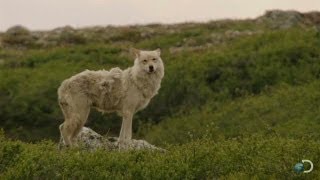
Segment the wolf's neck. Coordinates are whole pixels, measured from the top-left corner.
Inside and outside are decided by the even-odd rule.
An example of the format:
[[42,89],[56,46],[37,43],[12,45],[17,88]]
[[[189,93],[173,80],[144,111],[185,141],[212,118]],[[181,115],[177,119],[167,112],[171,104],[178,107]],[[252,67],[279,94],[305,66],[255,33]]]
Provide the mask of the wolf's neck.
[[131,77],[134,84],[143,94],[146,97],[152,97],[157,94],[158,89],[159,90],[162,78],[163,78],[163,71],[162,69],[151,74],[148,74],[143,71],[139,71],[133,67],[132,67],[131,71],[132,77]]

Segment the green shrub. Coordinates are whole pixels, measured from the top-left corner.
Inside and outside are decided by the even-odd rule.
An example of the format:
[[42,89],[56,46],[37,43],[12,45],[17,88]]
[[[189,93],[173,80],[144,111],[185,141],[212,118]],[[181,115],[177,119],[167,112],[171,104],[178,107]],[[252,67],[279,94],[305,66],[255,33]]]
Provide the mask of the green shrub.
[[5,46],[22,47],[32,46],[35,40],[32,36],[29,30],[22,26],[18,25],[10,28],[4,34],[2,38],[2,41]]
[[[168,152],[163,153],[148,151],[110,152],[105,152],[100,150],[93,152],[80,151],[76,149],[72,150],[58,151],[56,145],[48,140],[37,144],[20,144],[21,151],[10,151],[9,155],[18,157],[9,164],[0,177],[6,179],[67,179],[71,178],[80,179],[211,179],[220,178],[225,179],[236,178],[237,175],[244,179],[251,177],[262,178],[290,179],[303,178],[307,178],[311,179],[320,176],[319,172],[314,170],[311,174],[296,174],[293,170],[294,165],[304,159],[309,159],[313,161],[315,167],[319,166],[320,159],[319,152],[319,142],[303,138],[294,140],[272,136],[250,136],[231,140],[213,141],[209,139],[202,139],[178,146],[167,146]],[[15,142],[6,141],[7,146]],[[4,148],[0,152],[5,153]],[[2,155],[0,161],[3,161]]]
[[59,35],[58,43],[61,44],[85,44],[87,40],[86,39],[83,35],[78,32],[71,27],[70,28],[69,26],[62,29]]
[[302,87],[293,87],[286,84],[282,84],[267,91],[257,96],[250,95],[223,103],[214,102],[210,102],[199,110],[194,110],[187,115],[183,114],[167,118],[145,131],[144,136],[149,141],[157,144],[170,143],[185,143],[197,139],[205,137],[209,137],[217,140],[225,138],[233,138],[245,135],[260,133],[261,134],[276,134],[282,137],[300,138],[306,135],[311,139],[316,140],[320,138],[319,134],[316,130],[320,128],[318,117],[318,112],[320,93],[319,94],[320,81],[316,81]]

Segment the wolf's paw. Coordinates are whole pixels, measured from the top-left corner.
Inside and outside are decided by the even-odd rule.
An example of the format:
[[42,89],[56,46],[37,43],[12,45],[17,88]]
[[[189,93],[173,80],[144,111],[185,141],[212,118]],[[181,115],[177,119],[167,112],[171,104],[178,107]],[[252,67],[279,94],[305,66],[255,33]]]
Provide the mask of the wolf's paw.
[[118,147],[119,151],[128,150],[131,148],[130,143],[131,145],[130,140],[121,140],[123,141],[118,141],[117,145],[118,143]]

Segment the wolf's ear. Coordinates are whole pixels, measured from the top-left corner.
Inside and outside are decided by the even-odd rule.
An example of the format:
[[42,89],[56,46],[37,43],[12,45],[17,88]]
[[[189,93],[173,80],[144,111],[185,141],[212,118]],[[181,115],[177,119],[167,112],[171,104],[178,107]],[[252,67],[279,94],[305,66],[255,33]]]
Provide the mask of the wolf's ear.
[[158,48],[154,51],[158,54],[159,57],[161,55],[161,51],[160,48]]
[[139,50],[135,48],[130,48],[130,52],[133,54],[138,58],[140,55],[140,50]]

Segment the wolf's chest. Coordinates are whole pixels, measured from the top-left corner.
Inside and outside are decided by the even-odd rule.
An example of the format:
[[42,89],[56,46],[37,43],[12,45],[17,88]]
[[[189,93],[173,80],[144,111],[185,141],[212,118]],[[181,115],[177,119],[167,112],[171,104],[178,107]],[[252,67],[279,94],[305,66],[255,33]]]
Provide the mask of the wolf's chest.
[[151,99],[152,98],[141,98],[139,102],[137,102],[136,108],[136,112],[141,110],[145,108],[149,103]]
[[152,98],[156,95],[158,88],[158,86],[147,84],[148,85],[137,87],[139,86],[135,86],[136,93],[133,95],[137,97],[136,99],[135,97],[136,103],[136,111],[138,111],[144,109],[149,103]]

